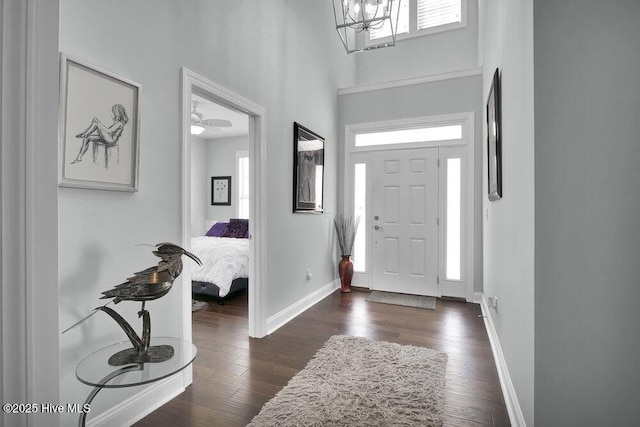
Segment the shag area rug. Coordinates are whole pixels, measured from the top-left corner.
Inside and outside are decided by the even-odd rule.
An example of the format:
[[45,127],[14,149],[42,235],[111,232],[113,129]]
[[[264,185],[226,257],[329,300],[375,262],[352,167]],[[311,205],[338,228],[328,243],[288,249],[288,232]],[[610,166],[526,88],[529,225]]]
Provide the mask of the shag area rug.
[[366,338],[336,335],[331,337],[302,371],[295,375],[277,395],[264,405],[259,414],[255,416],[248,427],[281,426],[293,427],[360,426],[364,427],[383,426],[441,426],[447,355],[441,352],[424,348],[370,340]]
[[372,291],[365,301],[380,303],[430,309],[434,310],[436,305],[436,298],[427,296],[423,296],[377,291]]

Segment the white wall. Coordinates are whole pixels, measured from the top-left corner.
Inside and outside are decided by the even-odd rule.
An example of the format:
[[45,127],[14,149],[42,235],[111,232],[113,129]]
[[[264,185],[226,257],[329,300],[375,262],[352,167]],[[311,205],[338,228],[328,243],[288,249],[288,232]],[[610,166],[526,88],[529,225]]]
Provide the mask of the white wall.
[[[231,218],[237,218],[237,196],[238,184],[237,171],[236,152],[241,151],[248,151],[249,147],[248,142],[248,137],[243,137],[225,138],[210,140],[207,146],[207,168],[205,174],[206,185],[209,190],[206,206],[206,214],[208,220],[228,221]],[[232,197],[230,206],[211,206],[211,176],[231,176]]]
[[559,1],[537,0],[534,4],[535,30],[536,237],[535,344],[535,365],[536,423],[540,425],[621,426],[638,424],[638,392],[640,373],[638,369],[640,312],[638,308],[640,268],[640,166],[640,51],[637,44],[640,39],[640,2],[633,0],[600,1],[570,0]]
[[485,103],[495,68],[500,68],[502,88],[502,167],[503,199],[492,202],[487,199],[486,124],[483,131],[483,214],[484,294],[488,297],[498,296],[498,311],[490,311],[526,425],[534,425],[534,243],[534,190],[535,186],[534,159],[533,98],[533,12],[531,0],[483,1],[481,7],[481,53],[483,68],[483,98]]
[[466,0],[468,15],[466,27],[425,36],[397,41],[395,47],[379,49],[355,54],[357,66],[356,84],[360,85],[392,81],[443,73],[455,70],[462,70],[477,67],[478,63],[478,0]]
[[[330,2],[280,0],[231,2],[220,0],[193,0],[188,3],[167,0],[107,1],[61,0],[60,50],[141,83],[140,191],[135,194],[60,188],[59,195],[59,264],[60,322],[69,325],[98,304],[98,295],[133,272],[157,262],[148,249],[137,244],[180,240],[181,221],[180,214],[180,71],[183,66],[267,108],[266,132],[267,136],[268,222],[267,239],[266,316],[271,316],[334,280],[331,219],[321,215],[294,215],[291,208],[293,121],[299,121],[327,138],[325,206],[329,213],[336,210],[337,115],[336,87],[353,84],[354,59],[344,54],[333,24]],[[99,313],[81,328],[61,337],[60,391],[62,402],[81,402],[90,390],[78,382],[74,373],[76,363],[91,350],[125,338],[112,321]],[[150,305],[154,335],[182,336],[181,294],[175,291]],[[92,408],[95,415],[116,404],[137,390],[102,391]],[[128,319],[134,319],[139,305],[125,302],[117,307]],[[306,268],[313,269],[312,281],[305,281]],[[74,422],[65,414],[64,424]],[[173,287],[184,286],[179,279]]]

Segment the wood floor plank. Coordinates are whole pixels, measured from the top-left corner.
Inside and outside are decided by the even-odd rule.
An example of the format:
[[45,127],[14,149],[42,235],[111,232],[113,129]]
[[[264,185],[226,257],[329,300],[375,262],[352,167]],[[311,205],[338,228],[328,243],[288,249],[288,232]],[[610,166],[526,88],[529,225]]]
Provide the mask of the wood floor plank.
[[509,420],[490,345],[479,305],[438,298],[435,310],[422,309],[366,302],[369,290],[356,289],[350,294],[333,293],[266,338],[252,339],[248,337],[248,300],[246,292],[220,306],[209,300],[209,308],[193,313],[193,339],[198,349],[198,356],[194,363],[194,383],[183,393],[156,411],[139,421],[135,426],[226,426],[233,427],[246,425],[275,394],[298,372],[302,369],[330,336],[338,334],[356,335],[408,345],[416,345],[443,351],[449,355],[445,393],[444,426],[452,427],[471,426],[510,426]]

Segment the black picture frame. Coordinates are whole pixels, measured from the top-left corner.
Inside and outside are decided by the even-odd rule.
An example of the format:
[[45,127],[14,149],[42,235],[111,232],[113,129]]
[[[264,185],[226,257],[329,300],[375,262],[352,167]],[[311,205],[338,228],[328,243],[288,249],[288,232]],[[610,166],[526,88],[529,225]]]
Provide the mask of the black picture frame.
[[294,121],[293,174],[293,213],[323,213],[324,173],[324,147],[325,141],[323,137]]
[[497,68],[494,73],[486,105],[487,113],[487,122],[488,186],[488,197],[490,201],[500,200],[503,196],[502,185],[502,149],[501,126],[501,90],[499,69]]
[[211,205],[227,206],[231,206],[231,176],[215,176],[211,178]]

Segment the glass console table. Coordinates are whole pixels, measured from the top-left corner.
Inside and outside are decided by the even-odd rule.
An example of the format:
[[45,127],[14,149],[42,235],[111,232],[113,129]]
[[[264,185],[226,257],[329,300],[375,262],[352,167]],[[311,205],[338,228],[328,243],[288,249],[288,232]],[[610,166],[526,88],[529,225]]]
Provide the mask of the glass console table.
[[[142,385],[158,381],[171,376],[181,371],[191,364],[195,358],[197,351],[193,343],[178,338],[166,337],[153,337],[149,340],[152,346],[165,345],[173,346],[174,352],[173,356],[164,362],[154,363],[134,363],[121,366],[113,366],[108,363],[109,358],[115,353],[132,347],[131,341],[127,341],[105,347],[90,354],[80,361],[76,369],[76,375],[79,381],[94,388],[85,401],[84,405],[89,405],[100,390],[104,388],[121,388]],[[79,421],[79,426],[85,426],[87,412],[82,412]]]

